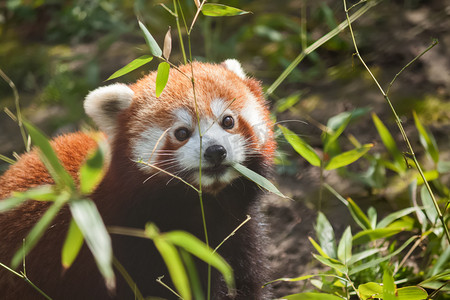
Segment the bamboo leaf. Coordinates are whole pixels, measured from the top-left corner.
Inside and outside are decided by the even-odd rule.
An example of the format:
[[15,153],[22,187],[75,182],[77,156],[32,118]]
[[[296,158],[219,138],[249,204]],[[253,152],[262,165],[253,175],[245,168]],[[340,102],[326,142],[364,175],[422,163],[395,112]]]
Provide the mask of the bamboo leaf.
[[297,135],[285,127],[280,125],[278,125],[282,132],[285,138],[291,145],[298,154],[299,154],[305,159],[313,166],[321,166],[321,161],[319,157],[312,147]]
[[183,249],[193,255],[197,257],[218,270],[222,274],[229,289],[231,292],[234,288],[234,280],[233,271],[229,264],[218,254],[204,244],[204,243],[194,236],[186,232],[182,231],[172,231],[164,234],[165,240]]
[[404,209],[403,209],[390,214],[381,220],[376,226],[376,228],[383,228],[387,226],[392,223],[392,222],[417,210],[417,208],[413,207],[409,207]]
[[423,185],[421,188],[420,192],[422,203],[424,207],[425,213],[428,219],[429,219],[434,225],[438,217],[438,214],[436,210],[432,199],[426,187]]
[[331,170],[346,166],[356,161],[357,160],[366,153],[373,147],[373,144],[367,144],[349,151],[347,151],[333,157],[326,163],[325,168],[327,170]]
[[153,57],[153,56],[148,55],[144,55],[137,58],[111,75],[106,81],[111,80],[122,76],[133,71],[142,66],[152,61]]
[[104,157],[105,153],[103,148],[100,144],[95,151],[91,153],[86,161],[80,168],[80,173],[79,177],[80,181],[80,189],[81,193],[87,195],[93,192],[96,186],[99,184],[103,177],[105,171],[103,167]]
[[428,297],[428,293],[423,289],[417,286],[410,286],[408,287],[404,287],[397,289],[396,293],[397,295],[397,299],[400,300],[420,300],[427,299]]
[[370,260],[370,261],[366,263],[362,263],[362,264],[350,269],[348,275],[352,275],[362,271],[363,270],[367,269],[380,264],[381,263],[388,260],[397,255],[402,251],[411,243],[416,239],[417,239],[417,236],[412,236],[414,237],[409,238],[403,245],[393,252],[377,259]]
[[156,80],[156,97],[159,97],[163,91],[168,81],[169,75],[170,65],[166,62],[161,62],[158,67],[157,75]]
[[308,293],[291,294],[293,295],[284,296],[280,299],[293,300],[342,300],[342,298],[331,294],[320,293],[312,292],[306,292]]
[[255,172],[240,164],[237,164],[237,163],[232,165],[233,168],[245,177],[250,180],[254,182],[259,186],[279,196],[284,198],[288,198],[279,191],[269,180]]
[[61,261],[64,269],[68,269],[72,264],[78,255],[79,251],[80,251],[84,241],[83,236],[75,221],[72,219],[70,223],[66,239],[63,245],[62,252]]
[[383,289],[382,285],[379,284],[374,282],[367,282],[369,283],[362,284],[358,286],[358,291],[360,295],[363,300],[370,299],[374,299],[378,297],[382,297],[379,295],[382,295]]
[[337,252],[337,256],[339,260],[345,264],[351,259],[352,255],[352,235],[350,226],[348,226],[344,232],[339,243]]
[[140,21],[138,21],[139,26],[143,32],[147,45],[148,45],[153,56],[157,57],[161,57],[162,55],[162,51],[158,44],[157,43],[144,24]]
[[359,226],[363,229],[372,229],[371,224],[369,219],[368,218],[360,208],[351,198],[347,198],[347,205],[351,214],[353,218]]
[[57,185],[60,187],[68,187],[74,191],[75,185],[72,178],[69,174],[64,168],[59,160],[45,135],[30,123],[24,121],[24,124],[34,144],[40,149],[39,154],[41,160],[47,169]]
[[73,218],[76,222],[81,232],[82,232],[87,245],[91,251],[94,257],[98,267],[105,280],[106,285],[109,290],[113,290],[115,287],[115,277],[112,266],[113,257],[112,254],[112,246],[111,239],[108,233],[101,217],[95,205],[91,200],[85,199],[75,200],[70,202],[70,208]]
[[246,14],[251,13],[248,11],[246,11],[236,8],[220,4],[208,3],[207,3],[203,5],[202,10],[203,15],[208,16],[215,17],[230,16],[234,16]]
[[420,121],[415,111],[413,111],[413,115],[416,127],[419,133],[419,135],[420,141],[426,150],[426,152],[432,159],[435,163],[438,163],[439,159],[439,152],[437,146],[436,140],[434,138],[425,128]]
[[319,211],[315,228],[317,238],[318,238],[321,249],[326,253],[328,257],[333,258],[337,258],[336,251],[336,243],[335,238],[334,231],[330,223],[326,217],[323,213]]
[[21,262],[24,256],[28,254],[37,243],[58,213],[64,204],[66,204],[69,199],[69,195],[66,193],[61,193],[52,205],[48,209],[41,218],[31,230],[25,239],[25,244],[15,254],[12,259],[11,265],[13,269],[17,268]]
[[314,258],[315,258],[322,263],[336,270],[337,272],[344,273],[344,274],[348,272],[348,270],[347,266],[346,266],[337,260],[336,259],[328,258],[324,257],[319,255],[313,254]]
[[166,234],[160,234],[159,231],[154,224],[148,224],[146,227],[145,232],[148,237],[152,239],[155,245],[162,257],[166,265],[173,283],[174,283],[175,287],[178,292],[183,298],[187,300],[192,298],[190,286],[188,277],[180,256],[176,248],[172,242],[167,240],[165,237]]
[[169,59],[171,53],[172,47],[171,28],[170,25],[169,28],[165,36],[163,48],[163,55],[166,60],[170,60]]
[[384,270],[383,279],[383,300],[396,300],[395,291],[396,287],[395,286],[394,279],[390,271],[386,269]]
[[372,116],[373,121],[379,134],[381,138],[383,143],[388,151],[392,156],[394,158],[395,164],[398,168],[403,171],[406,169],[405,160],[404,162],[403,156],[401,152],[398,148],[394,139],[387,128],[384,124],[374,112]]

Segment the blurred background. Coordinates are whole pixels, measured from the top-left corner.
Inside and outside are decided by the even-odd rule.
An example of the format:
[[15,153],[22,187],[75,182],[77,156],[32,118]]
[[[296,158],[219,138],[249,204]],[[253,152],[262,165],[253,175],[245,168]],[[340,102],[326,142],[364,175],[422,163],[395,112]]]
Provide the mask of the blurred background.
[[[169,25],[172,29],[173,44],[171,62],[178,64],[183,62],[174,18],[160,3],[173,8],[173,1],[84,0],[70,1],[48,0],[3,0],[0,4],[0,68],[17,86],[23,115],[51,136],[86,128],[94,124],[84,114],[82,105],[84,96],[96,87],[114,82],[129,83],[157,68],[157,60],[111,82],[104,82],[110,75],[136,58],[149,52],[137,23],[138,15],[161,46]],[[416,112],[421,122],[435,137],[441,160],[450,162],[450,0],[386,0],[381,1],[357,20],[353,26],[361,54],[384,89],[404,66],[437,39],[439,43],[400,75],[391,89],[390,97],[425,168],[435,167],[421,146],[412,113]],[[344,112],[361,112],[347,128],[340,145],[344,151],[352,148],[351,137],[362,143],[374,143],[373,156],[387,157],[387,153],[372,121],[371,113],[376,113],[389,129],[402,152],[406,149],[391,112],[383,97],[356,57],[349,31],[345,30],[304,59],[269,97],[274,118],[304,138],[319,152],[322,144],[321,133],[331,118]],[[216,18],[200,16],[192,32],[192,54],[197,61],[220,62],[230,57],[240,60],[248,74],[261,80],[265,88],[269,87],[302,51],[301,24],[306,24],[306,42],[309,46],[346,19],[342,1],[260,0],[223,0],[219,2],[253,12],[242,16]],[[319,205],[320,172],[295,153],[280,135],[277,171],[278,184],[283,192],[296,201],[288,202],[270,198],[265,206],[270,226],[269,234],[274,241],[268,248],[276,276],[299,276],[316,268],[311,256],[312,248],[306,236],[313,235],[317,206],[321,207],[339,234],[352,221],[348,211],[328,193],[323,194]],[[345,196],[353,196],[365,210],[374,205],[381,214],[407,206],[410,199],[405,188],[409,182],[391,170],[380,170],[368,176],[373,160],[367,159],[349,166],[346,170],[326,173],[324,180]],[[0,153],[13,159],[13,153],[23,153],[24,147],[17,124],[2,109],[7,108],[15,112],[13,92],[6,81],[0,79]],[[186,19],[190,25],[196,8],[193,1],[181,1]],[[277,294],[282,295],[299,289],[299,284],[274,286]],[[448,187],[449,179],[445,172],[438,178]],[[0,168],[3,172],[8,165],[1,162]],[[349,6],[357,2],[348,1]]]

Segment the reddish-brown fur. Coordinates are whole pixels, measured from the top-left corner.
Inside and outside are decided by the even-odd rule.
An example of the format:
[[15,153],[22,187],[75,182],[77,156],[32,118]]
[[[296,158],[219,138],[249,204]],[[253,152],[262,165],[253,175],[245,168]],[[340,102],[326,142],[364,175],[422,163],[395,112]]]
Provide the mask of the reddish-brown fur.
[[[171,119],[167,117],[177,107],[193,108],[192,84],[189,78],[172,68],[167,86],[160,98],[156,99],[154,93],[155,71],[129,87],[135,92],[132,105],[117,117],[118,126],[111,147],[111,161],[107,173],[91,197],[95,202],[107,226],[114,225],[141,228],[149,221],[155,222],[162,231],[181,229],[192,233],[199,238],[204,239],[198,196],[196,192],[176,180],[168,181],[168,175],[157,176],[146,182],[148,175],[140,171],[130,159],[132,142],[145,127],[155,125],[169,128]],[[229,234],[250,214],[253,218],[218,250],[232,266],[235,272],[237,287],[237,299],[267,299],[268,295],[260,286],[268,280],[258,205],[260,189],[248,180],[240,178],[232,184],[217,192],[204,194],[205,211],[211,245],[217,245]],[[133,299],[133,293],[118,273],[116,294],[111,295],[105,290],[104,283],[88,250],[84,246],[73,266],[63,274],[60,262],[61,249],[70,219],[69,209],[64,208],[59,214],[39,243],[26,259],[27,274],[32,281],[56,299],[106,299],[113,297],[120,299]],[[230,100],[237,99],[231,103],[230,108],[238,110],[243,107],[243,102],[250,94],[255,97],[264,114],[264,121],[269,127],[265,144],[256,150],[261,155],[252,157],[246,162],[246,166],[265,176],[269,174],[275,147],[269,116],[259,83],[252,79],[242,79],[219,65],[193,63],[199,115],[211,115],[210,100],[220,97]],[[156,277],[168,273],[151,241],[129,237],[112,236],[115,255],[131,275],[145,296],[157,296],[172,297],[170,293],[155,282]],[[23,239],[49,205],[44,202],[31,201],[0,215],[0,263],[9,264],[13,254],[22,244]],[[22,191],[38,185],[54,183],[34,151],[25,155],[0,178],[0,199],[8,197],[12,191]],[[97,142],[88,134],[76,133],[54,139],[52,144],[64,166],[76,180],[79,168],[88,152],[95,148]],[[39,299],[40,295],[28,285],[10,272],[0,267],[0,292],[3,299]],[[221,277],[214,270],[212,283],[213,299],[230,299]],[[255,140],[253,128],[240,118],[236,131]],[[207,267],[203,264],[198,264],[200,276],[204,286]],[[191,66],[182,66],[180,71],[190,74]],[[165,282],[171,282],[166,275]]]

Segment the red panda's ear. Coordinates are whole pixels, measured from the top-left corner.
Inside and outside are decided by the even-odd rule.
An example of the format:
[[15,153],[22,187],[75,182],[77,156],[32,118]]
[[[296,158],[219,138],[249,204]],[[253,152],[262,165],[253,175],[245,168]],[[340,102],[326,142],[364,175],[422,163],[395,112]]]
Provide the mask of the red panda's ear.
[[248,78],[247,77],[240,63],[240,62],[235,59],[228,59],[221,63],[222,67],[223,66],[227,69],[233,72],[239,77],[244,80]]
[[86,112],[94,121],[100,129],[106,133],[110,137],[114,136],[116,129],[117,115],[130,106],[134,93],[126,84],[113,84],[112,85],[100,87],[95,90],[90,92],[86,97],[84,103],[84,108]]

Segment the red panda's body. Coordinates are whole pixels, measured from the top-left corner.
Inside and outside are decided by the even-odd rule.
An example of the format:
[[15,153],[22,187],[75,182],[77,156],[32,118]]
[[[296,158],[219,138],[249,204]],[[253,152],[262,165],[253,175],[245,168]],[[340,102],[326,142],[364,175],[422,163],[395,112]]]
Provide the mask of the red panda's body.
[[[267,299],[267,292],[260,287],[268,280],[267,264],[264,255],[261,218],[258,210],[260,189],[254,184],[233,171],[229,164],[238,162],[266,177],[269,173],[275,145],[267,109],[258,83],[246,77],[234,60],[223,65],[194,64],[197,106],[195,106],[190,78],[171,69],[168,85],[159,99],[154,96],[155,72],[131,86],[117,85],[100,88],[89,95],[84,103],[86,111],[107,135],[111,150],[108,168],[105,176],[92,195],[106,225],[142,228],[150,221],[156,224],[162,232],[178,229],[185,230],[205,240],[198,194],[185,184],[147,165],[136,163],[140,159],[181,177],[194,185],[198,185],[198,160],[202,158],[202,177],[203,199],[210,245],[215,247],[250,215],[252,219],[220,247],[219,252],[232,266],[236,281],[236,298],[230,298],[220,275],[213,270],[212,283],[212,299]],[[133,292],[118,273],[115,295],[109,294],[91,255],[85,245],[75,263],[63,275],[60,263],[61,249],[70,219],[69,209],[63,209],[36,247],[26,258],[26,274],[35,284],[55,299],[134,299]],[[129,273],[144,296],[157,296],[172,299],[173,295],[155,281],[158,276],[167,275],[163,281],[171,284],[166,268],[151,241],[132,237],[112,235],[114,255]],[[23,239],[48,206],[42,202],[31,201],[0,215],[0,262],[9,264],[12,256],[21,245]],[[22,191],[34,186],[53,182],[35,153],[25,155],[0,178],[0,199],[8,197],[12,191]],[[52,143],[60,159],[74,178],[87,153],[97,145],[90,135],[78,133],[58,138]],[[10,272],[0,267],[0,292],[3,299],[39,299],[39,294],[28,285]],[[207,266],[198,262],[197,267],[204,289],[206,284]],[[180,69],[190,76],[190,65]],[[198,135],[198,120],[202,136]]]

